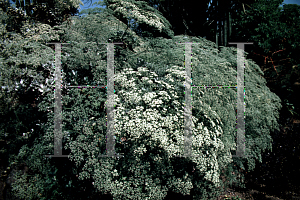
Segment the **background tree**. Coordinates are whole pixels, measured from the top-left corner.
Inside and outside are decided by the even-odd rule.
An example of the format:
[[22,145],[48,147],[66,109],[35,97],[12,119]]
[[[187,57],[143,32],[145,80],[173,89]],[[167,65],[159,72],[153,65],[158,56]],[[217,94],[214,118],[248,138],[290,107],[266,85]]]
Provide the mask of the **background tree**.
[[225,0],[227,1],[212,0],[211,3],[210,7],[207,8],[208,16],[208,20],[203,24],[204,26],[203,30],[208,30],[205,33],[206,38],[212,41],[216,42],[217,46],[228,46],[227,42],[231,39],[232,28],[232,22],[235,17],[235,13],[238,12],[243,12],[244,14],[248,14],[247,13],[245,8],[253,8],[250,5],[256,1],[254,0],[239,0],[231,1]]
[[223,1],[213,0],[201,1],[197,3],[197,6],[194,6],[194,2],[190,1],[184,1],[178,0],[174,1],[164,0],[165,1],[157,0],[143,0],[151,6],[161,12],[164,17],[169,21],[171,25],[175,35],[185,34],[192,36],[198,36],[205,37],[209,40],[215,42],[219,46],[227,46],[227,43],[231,34],[232,26],[232,19],[234,15],[237,11],[242,11],[246,14],[246,8],[251,10],[251,4],[255,2],[254,0],[244,0],[228,1],[230,0]]
[[[36,1],[31,2],[27,1],[17,1],[16,3],[18,8],[14,8],[14,7],[10,5],[9,1],[2,1],[0,2],[1,8],[1,22],[2,27],[1,36],[1,56],[4,61],[10,60],[11,54],[8,48],[16,44],[16,38],[20,37],[29,38],[32,40],[41,41],[45,41],[45,39],[41,39],[39,34],[47,29],[48,25],[39,23],[47,18],[47,12],[41,8],[46,5],[41,2],[37,3]],[[23,83],[26,88],[25,90],[16,92],[11,88],[10,101],[4,101],[3,107],[13,107],[18,101],[18,104],[23,104],[32,108],[31,105],[35,105],[35,102],[38,97],[37,95],[37,91],[33,92],[29,85],[30,85],[32,80],[27,83]],[[24,76],[17,71],[14,75],[10,75],[11,79],[1,83],[1,86],[8,86],[4,83],[7,83],[10,87],[14,88]],[[17,128],[22,124],[30,124],[26,120],[31,120],[31,117],[16,117],[16,123],[12,123],[15,119],[9,119],[11,123],[11,127]],[[73,4],[67,8],[73,9],[76,5],[77,7],[76,2],[72,1],[68,2]],[[20,66],[27,70],[28,62]],[[48,13],[51,13],[51,6],[47,6]],[[40,26],[31,26],[30,23],[34,23]],[[65,13],[71,12],[73,14],[70,10],[64,10]],[[62,10],[67,6],[60,6]],[[44,16],[37,14],[44,12]],[[13,104],[6,104],[12,100]],[[9,127],[5,125],[3,131]],[[51,1],[52,8],[54,6],[53,1]],[[30,14],[26,16],[26,10]],[[35,29],[33,30],[27,29],[30,27]],[[17,142],[19,140],[15,140],[11,143]],[[20,118],[26,121],[21,122]],[[54,2],[57,7],[58,2]],[[31,112],[25,112],[26,115]],[[56,17],[56,23],[58,20]],[[15,149],[13,148],[7,148],[10,149]],[[23,26],[23,29],[20,28]],[[42,5],[42,7],[38,7]],[[32,32],[36,31],[36,33]],[[23,47],[26,49],[27,47]],[[2,74],[2,78],[4,78]]]
[[1,0],[0,3],[1,9],[1,13],[3,17],[6,16],[4,17],[6,18],[2,18],[2,23],[3,25],[7,25],[6,28],[8,32],[17,31],[17,33],[24,23],[25,19],[24,18],[24,12],[20,10],[11,7],[11,6],[10,2],[7,0]]
[[[168,20],[158,11],[147,4],[146,2],[142,1],[128,0],[130,1],[122,1],[104,0],[104,3],[109,10],[113,11],[115,18],[116,16],[119,20],[128,25],[129,28],[133,28],[134,31],[141,36],[146,37],[156,37],[160,36],[170,38],[171,38],[175,35],[171,29],[171,26]],[[131,20],[134,20],[134,28],[130,24]]]
[[34,0],[13,0],[14,5],[8,0],[1,0],[1,7],[4,12],[7,13],[11,20],[6,21],[8,30],[12,33],[12,31],[20,33],[20,29],[27,19],[30,23],[40,22],[54,26],[59,24],[67,20],[71,16],[78,14],[78,9],[80,4],[83,5],[83,3],[79,0],[70,0],[63,2],[57,0],[53,1],[47,0],[38,1]]
[[[184,34],[194,36],[201,36],[198,34],[199,30],[199,25],[203,25],[206,20],[206,10],[208,6],[209,0],[203,1],[199,1],[195,7],[192,1],[180,1],[182,0],[170,1],[168,0],[164,1],[154,0],[156,1],[136,1],[139,2],[147,2],[151,6],[160,12],[169,21],[172,26],[172,30],[174,31],[174,35],[180,35]],[[190,27],[198,27],[198,29],[192,28]],[[196,9],[197,6],[197,11]]]
[[[275,92],[280,96],[285,98],[284,102],[285,112],[291,112],[292,115],[296,115],[296,102],[294,90],[298,88],[296,84],[299,79],[299,71],[298,67],[299,60],[296,54],[299,42],[299,37],[297,36],[295,31],[299,30],[299,6],[295,5],[284,5],[283,9],[278,6],[281,1],[265,1],[267,2],[256,3],[252,5],[254,10],[248,11],[249,15],[238,14],[235,23],[235,29],[233,35],[237,40],[248,41],[253,41],[254,45],[249,50],[249,57],[258,63],[258,64],[264,72],[264,76],[268,82],[268,86]],[[295,22],[293,26],[290,21]]]
[[[300,141],[296,122],[299,117],[299,103],[298,99],[299,87],[299,57],[296,52],[299,51],[299,37],[297,33],[299,30],[299,6],[286,4],[281,7],[277,6],[283,1],[261,1],[252,5],[253,9],[249,10],[247,16],[242,13],[238,13],[235,23],[235,27],[233,37],[240,41],[247,41],[254,42],[248,50],[249,53],[248,58],[254,60],[260,67],[264,73],[264,76],[267,81],[267,86],[280,97],[283,103],[283,107],[280,112],[281,132],[272,132],[271,134],[274,139],[274,151],[263,154],[263,157],[266,163],[260,164],[257,170],[252,173],[248,173],[247,178],[257,179],[261,184],[270,185],[270,191],[276,191],[276,194],[287,199],[292,198],[291,194],[284,193],[284,190],[289,191],[299,191],[299,184],[297,184],[298,177],[294,175],[298,170],[299,166],[295,164],[295,160],[299,160],[298,156],[300,147],[296,141]],[[283,163],[279,168],[278,163]]]
[[[11,181],[17,170],[23,170],[25,166],[21,163],[11,161],[19,151],[19,147],[25,144],[31,144],[40,130],[39,125],[47,119],[47,113],[39,112],[37,106],[40,100],[41,90],[39,80],[40,76],[46,76],[49,72],[40,61],[51,60],[51,58],[37,53],[41,46],[36,46],[36,42],[43,43],[50,42],[54,40],[59,41],[59,37],[53,35],[53,30],[49,24],[53,25],[61,23],[67,20],[67,16],[76,14],[74,8],[78,6],[71,0],[68,5],[59,5],[58,1],[35,1],[31,2],[28,8],[29,1],[16,1],[17,5],[11,5],[9,1],[0,1],[1,31],[0,33],[1,37],[1,106],[1,134],[0,138],[1,144],[1,180],[5,183],[10,183],[5,186],[4,192],[11,193],[10,187]],[[18,194],[24,198],[29,198],[38,197],[38,192],[34,192],[33,196],[30,197],[32,188],[22,194]],[[45,184],[44,188],[49,190],[55,190],[52,185]],[[50,15],[56,6],[58,16]],[[29,173],[30,177],[35,172],[30,169]],[[51,21],[45,21],[48,17]],[[54,170],[49,168],[49,172]],[[56,184],[57,188],[61,187]],[[65,18],[57,18],[62,16]]]

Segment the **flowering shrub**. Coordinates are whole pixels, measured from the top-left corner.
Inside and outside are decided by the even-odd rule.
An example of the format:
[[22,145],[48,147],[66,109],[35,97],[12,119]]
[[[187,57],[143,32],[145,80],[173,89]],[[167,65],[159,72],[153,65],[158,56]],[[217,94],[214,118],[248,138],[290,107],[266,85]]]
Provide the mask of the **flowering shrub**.
[[[122,86],[117,88],[118,93],[115,98],[117,105],[115,117],[115,132],[116,138],[126,137],[128,141],[128,145],[125,149],[121,148],[116,148],[118,153],[124,152],[125,157],[117,160],[111,159],[109,170],[99,170],[99,168],[108,168],[107,164],[107,160],[96,158],[99,149],[92,146],[85,151],[92,156],[84,165],[84,169],[88,169],[88,173],[82,173],[80,177],[85,178],[92,176],[95,181],[95,187],[100,191],[111,191],[114,197],[121,199],[162,199],[170,189],[184,194],[190,194],[190,190],[193,188],[191,171],[185,173],[184,177],[175,177],[177,169],[171,165],[175,155],[179,155],[183,153],[184,119],[184,111],[183,97],[178,95],[173,85],[170,85],[172,80],[184,82],[184,73],[182,73],[183,67],[173,66],[166,77],[166,82],[157,80],[157,75],[154,73],[150,74],[148,69],[144,67],[139,67],[137,72],[132,69],[124,69],[122,73],[117,74],[115,78],[115,84]],[[193,132],[194,137],[193,142],[194,149],[193,153],[200,156],[192,159],[199,173],[203,175],[205,179],[219,186],[219,175],[218,163],[216,157],[220,149],[225,148],[219,137],[223,131],[219,127],[214,125],[213,120],[209,120],[212,124],[213,129],[209,130],[193,116],[193,121],[195,125]],[[84,135],[91,135],[83,140],[70,141],[71,152],[77,155],[81,153],[81,149],[77,145],[83,142],[82,147],[87,145],[86,141],[94,140],[92,143],[96,143],[97,138],[93,138],[93,134],[89,134],[88,131]],[[154,89],[150,92],[145,88],[158,87],[159,84],[161,87],[159,91]],[[207,149],[206,154],[201,154],[203,149]],[[106,142],[102,141],[102,149]],[[76,157],[72,156],[70,158],[76,160]],[[216,119],[216,124],[221,122]],[[137,84],[142,80],[143,84]],[[83,160],[79,161],[79,166]],[[102,182],[106,180],[109,182]]]
[[134,19],[134,21],[140,25],[142,24],[155,30],[159,31],[160,33],[164,33],[168,36],[174,36],[174,34],[172,30],[171,29],[171,25],[167,19],[158,11],[152,7],[146,4],[148,3],[141,1],[129,0],[125,1],[119,0],[104,0],[105,3],[107,7],[113,11],[114,15],[120,19],[121,18],[127,18]]
[[[54,105],[52,86],[46,79],[53,79],[53,74],[41,78],[40,82],[45,83],[43,92],[39,97],[39,110],[45,113],[48,119],[42,122],[38,133],[31,143],[22,146],[16,159],[25,162],[34,173],[43,175],[37,177],[39,185],[28,184],[32,187],[48,187],[49,183],[54,184],[47,190],[56,190],[55,196],[36,188],[29,191],[39,191],[44,199],[71,199],[70,194],[78,192],[78,188],[91,187],[90,192],[110,193],[114,199],[164,199],[169,190],[183,194],[192,194],[195,199],[209,199],[218,196],[223,186],[232,183],[243,183],[243,175],[234,174],[247,163],[248,170],[254,169],[256,159],[261,162],[261,152],[270,147],[272,139],[269,135],[269,130],[277,127],[277,110],[280,106],[280,99],[267,88],[258,66],[250,60],[245,60],[246,119],[246,135],[245,154],[254,157],[240,158],[232,158],[236,148],[235,107],[237,94],[235,88],[192,88],[192,153],[195,157],[175,157],[175,155],[182,155],[184,150],[184,124],[185,90],[184,86],[185,72],[184,45],[175,43],[195,42],[192,46],[192,75],[193,85],[236,85],[237,48],[216,49],[215,44],[204,39],[195,37],[176,36],[172,39],[156,38],[140,38],[134,32],[129,30],[125,33],[126,25],[107,13],[87,16],[81,19],[74,19],[74,24],[70,27],[64,25],[57,27],[62,41],[71,43],[62,48],[62,69],[63,85],[81,86],[86,85],[105,85],[107,70],[107,47],[99,43],[122,42],[133,48],[115,45],[114,63],[115,67],[115,92],[114,96],[115,106],[115,128],[114,133],[117,142],[114,147],[117,154],[124,154],[123,158],[98,157],[106,151],[106,114],[105,109],[107,97],[105,88],[70,88],[62,90],[64,147],[63,154],[70,156],[64,163],[55,158],[45,158],[45,154],[53,154],[53,132],[54,114],[51,109]],[[14,185],[17,194],[21,194],[25,188]],[[41,48],[41,52],[36,52],[35,59],[47,51]],[[220,179],[224,174],[231,183],[225,183]],[[44,69],[55,70],[45,63]],[[79,190],[89,195],[88,189]],[[24,177],[18,181],[24,183]]]

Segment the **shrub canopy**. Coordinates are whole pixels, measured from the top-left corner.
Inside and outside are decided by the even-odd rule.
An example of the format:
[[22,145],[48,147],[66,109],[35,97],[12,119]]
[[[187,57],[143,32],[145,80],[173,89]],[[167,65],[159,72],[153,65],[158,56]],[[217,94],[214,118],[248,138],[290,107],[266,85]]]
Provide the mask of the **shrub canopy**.
[[[62,93],[63,110],[64,154],[68,154],[70,160],[74,163],[64,178],[76,174],[79,180],[86,180],[102,193],[110,193],[116,199],[163,199],[169,190],[188,195],[193,188],[194,199],[212,198],[217,196],[223,186],[229,184],[222,182],[221,175],[226,175],[230,181],[243,185],[243,174],[238,181],[236,175],[231,174],[241,168],[251,170],[255,168],[255,160],[261,161],[261,152],[271,148],[272,141],[269,130],[278,129],[278,111],[281,107],[279,98],[267,88],[266,82],[262,77],[263,73],[253,61],[245,59],[245,119],[246,133],[245,154],[254,157],[240,158],[232,158],[236,147],[236,88],[192,88],[193,153],[196,157],[178,158],[173,155],[183,154],[185,90],[185,46],[176,43],[193,42],[192,49],[192,75],[193,85],[236,85],[237,49],[233,47],[217,49],[215,44],[202,38],[179,35],[171,38],[141,38],[108,11],[81,18],[74,18],[71,26],[65,23],[31,37],[19,36],[20,40],[7,44],[2,54],[7,56],[2,62],[8,80],[16,76],[11,72],[21,73],[23,64],[43,86],[35,85],[31,88],[42,92],[38,97],[38,110],[47,114],[47,120],[41,123],[38,135],[32,143],[23,145],[15,159],[25,161],[30,168],[38,174],[39,184],[31,180],[27,183],[34,192],[47,199],[45,189],[52,175],[58,179],[57,170],[65,170],[62,165],[54,165],[56,158],[45,158],[45,154],[53,154],[54,122],[54,114],[52,110],[54,106],[53,84],[54,76],[54,50],[45,44],[54,37],[63,43],[71,42],[67,45],[62,45],[62,69],[63,85],[81,86],[86,85],[106,85],[107,53],[106,45],[100,43],[123,42],[125,45],[115,45],[114,65],[115,69],[115,120],[116,152],[124,155],[123,159],[97,157],[105,153],[106,141],[106,116],[105,109],[107,98],[105,88],[65,88]],[[27,188],[13,185],[15,192],[21,195]],[[37,78],[38,69],[47,73],[43,73]],[[77,187],[69,182],[66,187]],[[19,180],[27,178],[20,175]],[[8,48],[13,45],[17,46],[13,49]],[[29,77],[29,72],[25,78]]]

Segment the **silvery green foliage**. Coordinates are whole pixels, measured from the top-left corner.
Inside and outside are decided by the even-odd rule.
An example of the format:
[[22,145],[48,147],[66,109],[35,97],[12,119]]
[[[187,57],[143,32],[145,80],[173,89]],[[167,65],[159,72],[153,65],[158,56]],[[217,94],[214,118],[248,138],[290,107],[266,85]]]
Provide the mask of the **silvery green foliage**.
[[83,1],[77,0],[68,0],[67,3],[62,3],[69,6],[68,7],[69,9],[70,5],[75,7],[78,8],[79,8],[79,4],[83,6],[85,5],[81,2]]
[[[50,54],[52,52],[50,47],[45,45],[46,42],[52,40],[59,39],[59,36],[53,29],[50,25],[38,23],[34,24],[34,25],[26,23],[21,30],[21,34],[12,33],[8,33],[3,36],[3,47],[1,55],[3,59],[1,71],[1,82],[5,87],[8,86],[9,90],[18,87],[17,85],[25,86],[31,78],[33,83],[41,83],[40,74],[45,72],[39,72],[38,67],[43,64],[46,60],[50,60],[54,56]],[[41,90],[40,85],[34,85],[32,90]],[[23,83],[21,80],[21,76],[23,76]],[[10,68],[10,70],[5,70],[5,68]],[[11,82],[14,78],[15,82]]]
[[[177,43],[194,42],[192,46],[192,71],[193,85],[236,85],[236,47],[217,49],[215,44],[204,39],[195,37],[176,36],[172,39],[156,38],[141,38],[131,31],[126,29],[126,25],[106,12],[101,14],[92,15],[79,19],[74,18],[71,28],[65,24],[59,27],[62,42],[72,42],[62,48],[62,65],[63,85],[106,85],[107,48],[102,42],[120,42],[133,46],[132,51],[122,45],[115,45],[115,122],[116,152],[124,155],[124,158],[99,158],[98,154],[105,154],[106,120],[105,112],[106,88],[65,89],[62,94],[63,108],[63,131],[65,135],[63,144],[74,164],[72,171],[78,174],[79,180],[90,180],[98,192],[109,193],[116,199],[163,199],[169,190],[184,194],[193,193],[194,199],[208,199],[216,197],[224,185],[220,178],[223,169],[232,182],[241,182],[230,174],[243,167],[248,160],[248,170],[254,168],[255,160],[261,160],[261,151],[269,148],[272,140],[269,135],[270,129],[278,127],[275,117],[279,117],[276,109],[280,108],[280,99],[267,88],[260,69],[250,60],[245,61],[246,119],[246,155],[253,155],[253,158],[232,158],[236,145],[235,112],[236,88],[193,88],[192,96],[193,128],[193,154],[200,157],[175,158],[174,155],[183,154],[184,118],[184,78],[185,71],[184,58],[185,46]],[[25,160],[30,167],[45,175],[51,167],[42,154],[53,154],[53,118],[54,94],[47,90],[54,84],[48,82],[45,87],[39,109],[47,113],[48,121],[43,126],[43,132],[31,148],[25,145],[21,147],[19,157]],[[54,69],[45,62],[44,67],[52,71],[49,79],[53,78]],[[50,50],[40,49],[40,55]],[[125,137],[127,141],[119,141]],[[54,56],[53,50],[49,56]],[[120,37],[124,33],[123,41]],[[23,189],[19,187],[19,194]],[[239,168],[234,168],[234,163]],[[44,163],[48,163],[44,169]]]
[[108,8],[112,10],[114,15],[120,19],[121,18],[134,19],[136,23],[143,24],[145,24],[150,27],[159,31],[160,32],[164,32],[168,35],[172,37],[174,36],[174,32],[171,29],[171,25],[165,17],[156,9],[155,9],[147,4],[147,3],[143,1],[127,0],[126,1],[122,0],[104,0],[104,1]]
[[[184,83],[184,71],[183,67],[175,66],[168,70],[169,74],[166,77],[167,82],[156,80],[157,76],[155,73],[150,73],[148,69],[141,67],[136,71],[129,69],[125,69],[120,73],[116,74],[115,80],[115,84],[119,86],[116,90],[118,94],[115,98],[117,105],[115,119],[115,135],[118,142],[121,137],[128,138],[128,145],[126,149],[122,149],[119,153],[124,151],[125,158],[121,158],[117,160],[109,159],[112,166],[109,171],[99,169],[106,169],[104,165],[108,165],[108,159],[97,158],[100,149],[95,147],[99,138],[92,132],[92,128],[85,127],[82,135],[75,140],[69,143],[72,153],[71,159],[80,165],[84,164],[85,171],[80,174],[80,178],[87,178],[91,176],[95,181],[95,187],[100,191],[111,192],[116,199],[162,199],[168,190],[172,190],[187,195],[193,187],[192,182],[192,176],[187,171],[183,177],[176,177],[174,172],[177,169],[170,165],[175,155],[183,154],[184,118],[184,107],[182,95],[177,94],[172,83],[173,81]],[[212,128],[209,130],[197,119],[193,116],[193,121],[195,125],[193,132],[193,137],[194,155],[200,155],[200,157],[192,159],[199,173],[203,175],[205,179],[219,187],[219,169],[218,162],[216,158],[220,150],[225,147],[219,138],[222,132],[218,124],[220,122],[215,115],[212,116],[207,116],[207,121],[211,123]],[[102,149],[105,144],[105,140],[102,140]],[[88,160],[81,160],[84,156]],[[89,155],[83,154],[86,151]],[[161,88],[155,90],[154,87]],[[158,149],[160,153],[155,153]],[[205,155],[201,153],[205,150]],[[230,162],[231,158],[226,161]]]
[[[198,44],[192,45],[192,59],[193,85],[236,85],[236,48],[224,48],[219,51],[213,43],[201,38],[175,36],[173,40],[159,38],[153,39],[139,38],[133,33],[129,32],[126,40],[120,42],[141,41],[132,51],[115,46],[115,95],[116,105],[115,126],[116,130],[115,134],[117,142],[123,137],[128,138],[127,143],[116,144],[116,152],[126,156],[120,159],[104,158],[96,157],[105,153],[105,136],[106,132],[104,116],[96,118],[102,114],[95,112],[105,105],[105,91],[83,89],[84,94],[70,90],[70,93],[78,95],[77,99],[66,97],[72,104],[70,112],[66,112],[66,116],[76,116],[77,122],[73,123],[73,136],[68,139],[65,147],[71,150],[71,160],[75,162],[77,166],[83,166],[78,178],[82,179],[93,178],[95,187],[100,191],[111,193],[115,199],[163,199],[169,189],[187,195],[193,187],[195,193],[194,198],[210,198],[217,195],[217,189],[223,185],[220,179],[221,171],[229,165],[237,164],[239,168],[245,168],[243,163],[247,161],[249,170],[253,169],[255,160],[260,158],[261,151],[271,146],[271,139],[267,132],[276,126],[277,110],[280,106],[280,99],[267,88],[259,67],[250,60],[246,60],[245,66],[246,96],[245,101],[247,105],[252,105],[246,111],[246,155],[253,155],[253,158],[230,158],[236,147],[235,137],[236,133],[235,125],[236,119],[235,108],[236,88],[221,88],[217,89],[193,88],[193,153],[201,157],[183,158],[174,158],[174,155],[183,153],[184,72],[184,46],[175,43],[193,42]],[[100,76],[105,80],[106,61],[100,60],[101,56],[95,57],[97,51],[105,58],[105,51],[99,46],[89,44],[96,44],[101,39],[111,41],[117,41],[118,35],[110,34],[111,40],[105,35],[96,36],[92,33],[100,32],[105,24],[110,23],[110,27],[104,26],[113,31],[124,31],[124,26],[117,20],[110,20],[100,21],[102,15],[88,16],[76,25],[65,36],[65,41],[71,41],[78,48],[77,52],[70,49],[70,56],[65,57],[69,67],[64,69],[64,73],[68,73],[69,69],[76,69],[77,73],[77,84],[81,85],[84,81],[78,75],[85,73],[83,69],[89,69],[95,74],[89,77],[89,83],[101,82]],[[79,50],[84,48],[91,49],[83,55]],[[258,116],[254,113],[264,111],[264,115]],[[175,162],[181,162],[180,167],[176,166]],[[80,27],[84,25],[85,33]],[[192,166],[196,168],[192,173]],[[260,104],[266,105],[263,109]],[[236,178],[231,178],[236,182]]]
[[[31,116],[34,120],[39,115],[33,107],[28,102],[26,105],[26,100],[22,94],[29,93],[38,101],[43,90],[47,75],[47,67],[43,68],[45,61],[53,59],[53,50],[44,43],[57,39],[58,41],[59,35],[48,25],[38,23],[33,24],[25,24],[21,30],[21,34],[6,32],[5,29],[1,30],[1,41],[0,66],[1,74],[0,81],[2,89],[1,92],[1,97],[8,106],[10,111],[15,113],[16,117]],[[16,132],[8,128],[6,123],[1,130],[1,140],[3,133],[10,138],[14,138],[15,145],[11,145],[12,148],[17,148],[18,155],[11,154],[9,158],[10,166],[15,165],[18,161],[26,163],[32,171],[36,173],[34,177],[26,173],[23,175],[21,170],[17,170],[13,178],[16,181],[11,185],[13,195],[21,199],[49,199],[46,194],[52,189],[54,185],[59,188],[56,182],[48,175],[53,168],[47,161],[44,156],[49,150],[54,148],[48,140],[45,144],[43,136],[35,137],[41,133],[38,126],[44,126],[36,121],[31,121],[23,125],[30,131],[25,134],[21,131],[22,126],[7,116],[9,123],[16,124]],[[55,197],[56,191],[52,190],[52,197]]]

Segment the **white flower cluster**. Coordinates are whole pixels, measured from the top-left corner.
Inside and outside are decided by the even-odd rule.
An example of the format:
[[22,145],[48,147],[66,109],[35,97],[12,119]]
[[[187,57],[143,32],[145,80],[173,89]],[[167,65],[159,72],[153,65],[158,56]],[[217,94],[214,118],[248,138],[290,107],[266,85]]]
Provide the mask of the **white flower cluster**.
[[[160,18],[151,12],[148,12],[139,8],[135,5],[129,2],[118,0],[120,1],[113,1],[116,3],[109,6],[111,9],[115,9],[115,13],[116,12],[123,14],[124,16],[128,16],[132,15],[130,16],[138,21],[136,22],[143,22],[151,26],[158,28],[161,32],[163,27],[165,27],[163,23],[161,22]],[[130,12],[128,12],[128,9],[130,9]]]
[[112,175],[115,176],[119,176],[118,173],[119,172],[115,169],[112,171]]
[[24,30],[22,31],[25,37],[26,38],[30,40],[28,41],[42,41],[46,39],[48,36],[50,40],[60,39],[59,38],[59,34],[58,36],[50,25],[46,24],[37,23],[33,25],[27,23],[24,27]]
[[146,81],[150,79],[147,77],[142,77],[142,81]]
[[[153,145],[158,144],[156,147],[165,149],[168,153],[169,158],[183,153],[182,151],[184,143],[184,105],[178,101],[181,97],[177,96],[173,85],[160,81],[163,86],[161,91],[144,91],[137,88],[139,86],[137,76],[143,76],[141,81],[146,81],[154,79],[155,73],[150,74],[148,68],[139,68],[137,72],[126,69],[122,72],[122,75],[117,74],[115,81],[121,85],[123,90],[117,96],[121,100],[115,112],[115,134],[119,136],[124,135],[135,143],[140,145],[132,146],[134,152],[138,157],[147,152],[146,146],[139,144],[141,143]],[[192,115],[192,138],[193,154],[202,156],[193,158],[194,162],[197,163],[197,168],[204,174],[206,179],[217,184],[219,180],[218,167],[218,163],[216,157],[216,153],[224,148],[222,141],[218,137],[222,132],[215,112],[209,111],[214,116],[207,115],[207,111],[203,109],[204,115],[212,125],[211,131],[198,119]],[[172,79],[178,82],[185,77],[185,73],[179,70],[179,66],[173,66],[173,69],[167,70],[171,73],[165,76],[170,80]],[[175,110],[169,107],[162,109],[157,108],[171,103],[175,104]],[[206,155],[202,155],[202,148],[208,148]],[[128,76],[132,77],[134,73],[139,73],[136,77],[129,80]],[[126,88],[125,83],[129,83],[135,87]],[[181,188],[182,191],[190,188],[188,181],[185,189]],[[129,104],[130,99],[137,104]],[[123,110],[130,110],[126,115]],[[176,143],[171,139],[176,139]],[[210,109],[209,105],[207,108]]]
[[82,5],[82,6],[84,5],[81,0],[68,0],[67,2],[59,0],[56,2],[60,4],[58,5],[65,6],[66,6],[69,10],[70,6],[74,6],[75,8],[79,8],[80,6],[78,5]]
[[134,150],[134,153],[137,154],[142,155],[142,154],[147,152],[147,149],[146,149],[144,144],[141,145],[141,146]]
[[172,177],[172,179],[168,180],[168,185],[172,186],[174,192],[180,193],[184,195],[190,195],[190,191],[193,187],[193,185],[191,179],[187,177],[187,173],[186,176],[183,178],[187,180],[186,181],[182,181],[182,180],[183,179],[179,178]]
[[143,99],[146,104],[148,104],[157,96],[155,92],[150,92],[145,94],[144,93]]

